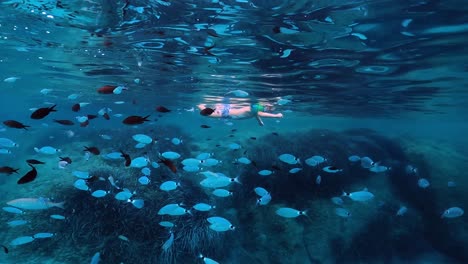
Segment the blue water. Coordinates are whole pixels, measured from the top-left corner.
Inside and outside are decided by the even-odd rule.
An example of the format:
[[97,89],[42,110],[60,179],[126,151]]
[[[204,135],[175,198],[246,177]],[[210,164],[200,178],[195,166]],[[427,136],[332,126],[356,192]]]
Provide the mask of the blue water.
[[[467,168],[467,53],[468,9],[458,1],[343,1],[225,0],[176,1],[96,0],[91,1],[11,0],[0,2],[0,72],[1,138],[12,139],[19,147],[0,147],[10,154],[0,154],[0,167],[19,169],[18,174],[0,173],[1,204],[20,198],[49,198],[54,202],[65,202],[64,209],[25,210],[20,216],[3,210],[0,214],[0,243],[9,250],[0,254],[0,263],[90,263],[97,252],[101,263],[210,263],[199,255],[223,263],[468,263],[466,214],[453,218],[441,217],[446,209],[453,207],[468,209],[466,172]],[[252,116],[240,119],[234,112],[219,119],[200,115],[199,103],[211,108],[230,102],[230,111],[258,103],[275,107],[266,114],[282,114],[282,118],[262,116],[263,126]],[[234,195],[223,198],[214,196],[211,189],[200,185],[207,170],[240,179],[224,187]],[[149,185],[139,184],[140,168],[126,167],[123,159],[107,160],[103,155],[122,150],[132,158],[145,157],[150,161]],[[200,172],[184,171],[182,160],[209,152],[220,164],[210,167],[200,164]],[[160,216],[158,210],[170,203],[179,203],[191,212],[180,216]],[[16,184],[30,169],[27,159],[43,160],[44,165],[33,165],[38,171],[37,179],[25,184]],[[226,218],[236,229],[223,232],[212,229],[207,219],[214,216]],[[352,155],[369,158],[387,169],[378,173],[348,159]],[[87,192],[74,187],[73,171],[87,171],[94,177],[86,180]],[[54,233],[51,238],[37,238],[23,245],[11,245],[13,239],[39,233]],[[258,205],[254,187],[264,187],[273,197],[267,205]],[[373,194],[372,200],[361,202],[341,195],[365,190]],[[294,218],[284,218],[275,212],[284,206],[306,212]],[[34,110],[55,105],[57,110],[38,120],[29,118]],[[161,152],[175,151],[182,156],[172,161],[176,172],[164,164]],[[141,148],[135,148],[134,134],[146,134],[155,141]],[[122,120],[133,115],[150,116],[144,124],[126,125]],[[121,93],[101,94],[97,90],[106,85],[126,87]],[[36,153],[34,147],[52,146],[62,151],[51,155]],[[170,180],[180,183],[174,191],[164,192],[158,186]],[[30,126],[27,130],[13,128],[2,123],[7,120],[14,120]],[[190,208],[201,202],[216,206],[208,212],[199,212]],[[126,187],[133,195],[127,202],[114,197]],[[305,161],[315,155],[325,157],[325,162],[312,166]],[[87,126],[80,126],[77,117],[97,115]],[[300,161],[287,163],[279,159],[280,154],[292,154]],[[70,157],[73,162],[62,169],[58,167],[59,157]],[[83,146],[99,148],[100,154],[87,156]],[[7,222],[26,219],[27,224],[11,227]],[[53,120],[71,120],[75,125],[65,127]],[[90,194],[98,189],[108,193],[99,199]],[[174,228],[161,227],[160,221],[173,221]],[[242,157],[251,159],[251,165],[235,161]],[[428,179],[428,188],[417,185],[421,179]],[[343,205],[333,203],[331,197],[343,198]],[[336,214],[336,208],[344,208],[350,215]],[[336,174],[323,171],[328,166],[336,167]],[[82,103],[81,111],[73,112],[71,106]],[[109,121],[98,112],[108,108]],[[271,176],[258,175],[260,170],[271,170]],[[408,209],[404,215],[396,214],[403,205]],[[64,221],[51,218],[53,214],[65,216]],[[165,106],[170,112],[157,111],[158,106]],[[115,188],[108,179],[110,175],[116,180]],[[144,200],[144,206],[137,209],[138,200]],[[172,143],[173,138],[182,140],[181,145]],[[242,148],[234,150],[231,143],[239,144]]]

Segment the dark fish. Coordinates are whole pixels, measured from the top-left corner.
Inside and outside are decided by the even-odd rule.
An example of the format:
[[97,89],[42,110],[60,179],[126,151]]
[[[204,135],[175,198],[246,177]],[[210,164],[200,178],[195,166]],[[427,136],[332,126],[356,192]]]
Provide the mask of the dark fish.
[[4,167],[0,167],[0,173],[4,173],[10,175],[13,173],[17,173],[15,174],[19,173],[17,171],[20,169],[15,169],[11,167],[7,166],[2,166]]
[[281,33],[281,31],[280,27],[277,26],[273,27],[272,31],[273,29],[273,33],[277,34],[280,33]]
[[215,30],[211,29],[207,29],[207,34],[214,37],[219,37],[219,36],[216,32]]
[[40,164],[44,164],[46,163],[35,159],[29,159],[25,161],[29,164],[39,165]]
[[69,164],[73,163],[72,162],[71,158],[67,157],[59,157],[60,161],[64,161],[68,163]]
[[33,169],[28,172],[22,177],[17,181],[17,184],[23,184],[31,182],[37,177],[37,171],[34,166],[31,165],[31,164],[27,164]]
[[74,122],[70,120],[58,120],[54,119],[53,121],[62,125],[70,126],[75,124],[74,123]]
[[11,128],[23,129],[27,130],[28,126],[29,128],[30,126],[25,125],[17,121],[13,120],[6,120],[8,121],[4,121],[3,124]]
[[250,139],[254,140],[258,139],[255,137],[250,137]]
[[2,245],[0,245],[4,250],[4,251],[7,255],[9,252],[8,248],[6,246]]
[[36,110],[32,113],[30,117],[33,119],[42,119],[48,115],[49,115],[50,112],[56,112],[57,110],[53,109],[57,106],[55,105],[51,106],[53,107],[48,107],[40,108]]
[[163,106],[157,106],[156,109],[156,111],[163,113],[167,113],[172,111],[167,108]]
[[199,127],[204,128],[212,128],[210,126],[206,125],[202,125]]
[[208,107],[200,111],[200,115],[204,116],[208,116],[212,114],[215,110],[211,108],[208,108]]
[[178,172],[176,167],[172,161],[167,159],[161,159],[160,158],[159,163],[163,163],[166,166],[174,173]]
[[89,120],[85,120],[87,121],[80,123],[80,127],[85,127],[89,125]]
[[84,151],[87,151],[95,155],[99,155],[100,154],[100,150],[96,147],[88,147],[84,146]]
[[77,103],[73,105],[71,109],[72,109],[73,112],[78,112],[81,108],[80,104],[78,103]]
[[235,136],[231,134],[230,136],[229,134],[229,137],[233,137]]
[[124,124],[131,125],[143,124],[146,121],[150,121],[147,118],[151,115],[148,115],[144,117],[138,116],[130,116],[126,118],[122,121]]
[[257,163],[255,161],[251,161],[251,164],[255,167],[257,167]]
[[88,120],[91,120],[97,118],[97,115],[93,115],[89,114],[87,116]]
[[272,132],[273,135],[278,136],[280,135],[276,132]]
[[122,157],[125,159],[125,166],[128,167],[129,167],[131,163],[131,159],[129,155],[129,154],[124,153],[122,150],[120,150],[121,156]]
[[101,87],[98,89],[97,90],[98,93],[103,94],[113,94],[114,89],[118,87],[117,86],[111,85],[106,85],[102,87]]
[[217,147],[218,147],[222,146],[219,144],[214,145]]
[[95,175],[92,176],[84,180],[88,183],[96,182],[94,181],[99,180],[99,177]]
[[272,165],[271,167],[276,170],[279,171],[282,169],[276,165]]
[[103,116],[104,119],[109,120],[110,120],[110,117],[108,113],[104,113]]

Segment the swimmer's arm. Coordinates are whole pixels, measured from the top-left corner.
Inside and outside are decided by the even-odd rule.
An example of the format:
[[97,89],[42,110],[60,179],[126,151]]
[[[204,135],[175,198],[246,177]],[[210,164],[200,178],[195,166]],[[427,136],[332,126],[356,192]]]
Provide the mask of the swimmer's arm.
[[196,106],[200,109],[198,110],[202,110],[206,108],[206,104],[200,104]]
[[263,112],[259,111],[257,114],[257,116],[271,118],[281,118],[283,117],[282,113],[275,114]]
[[259,115],[256,115],[256,118],[260,126],[264,126],[264,124],[262,120]]

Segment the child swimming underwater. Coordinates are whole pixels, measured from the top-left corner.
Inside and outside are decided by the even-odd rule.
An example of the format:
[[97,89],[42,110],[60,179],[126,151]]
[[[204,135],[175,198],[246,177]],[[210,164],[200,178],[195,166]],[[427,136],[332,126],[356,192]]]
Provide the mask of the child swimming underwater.
[[[207,108],[205,104],[199,104],[198,107],[201,111],[202,115],[205,115],[209,117],[218,118],[246,119],[254,117],[256,118],[260,126],[263,126],[264,124],[261,117],[272,118],[281,118],[283,117],[282,113],[273,114],[267,112],[274,110],[273,106],[269,104],[265,104],[257,103],[246,106],[242,106],[233,104],[223,104],[217,103],[214,108]],[[207,109],[211,109],[214,111],[204,111]],[[202,114],[204,113],[208,113],[213,112],[210,114]]]

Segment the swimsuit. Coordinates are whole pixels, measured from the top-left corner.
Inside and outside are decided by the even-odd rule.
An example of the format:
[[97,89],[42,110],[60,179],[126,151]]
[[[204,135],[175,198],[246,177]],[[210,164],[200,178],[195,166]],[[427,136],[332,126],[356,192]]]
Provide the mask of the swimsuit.
[[254,104],[252,104],[251,107],[251,111],[255,114],[257,114],[259,112],[263,112],[264,110],[264,106],[258,103]]

